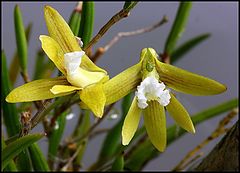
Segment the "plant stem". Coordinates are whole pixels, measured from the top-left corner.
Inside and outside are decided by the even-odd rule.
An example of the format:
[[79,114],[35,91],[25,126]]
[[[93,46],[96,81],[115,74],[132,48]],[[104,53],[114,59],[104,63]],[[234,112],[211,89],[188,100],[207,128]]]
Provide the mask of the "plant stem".
[[120,11],[116,14],[102,27],[98,33],[88,44],[85,49],[85,52],[88,52],[90,48],[100,40],[100,39],[110,28],[112,26],[119,21],[124,18],[128,17],[129,13],[129,10],[122,9],[121,11]]
[[121,37],[125,37],[132,36],[148,32],[150,32],[155,29],[161,26],[167,22],[168,22],[168,20],[167,16],[163,16],[163,18],[157,23],[151,26],[143,28],[133,31],[123,32],[119,32],[108,44],[103,47],[98,48],[96,52],[91,58],[92,61],[95,62],[96,62],[98,58],[111,48]]
[[112,108],[115,103],[114,103],[110,105],[109,105],[105,112],[104,113],[102,118],[97,120],[97,122],[92,125],[88,130],[88,131],[81,136],[80,137],[76,137],[75,139],[70,140],[70,143],[74,143],[78,141],[80,141],[87,137],[102,121],[106,116]]

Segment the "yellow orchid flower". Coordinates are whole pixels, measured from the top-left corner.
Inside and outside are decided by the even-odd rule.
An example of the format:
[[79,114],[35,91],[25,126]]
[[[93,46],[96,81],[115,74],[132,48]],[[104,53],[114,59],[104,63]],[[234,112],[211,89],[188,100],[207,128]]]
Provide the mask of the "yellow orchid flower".
[[[187,71],[165,63],[160,62],[157,58],[158,56],[154,49],[150,48],[144,48],[141,53],[141,59],[139,63],[129,68],[108,81],[103,85],[107,100],[106,99],[106,104],[110,104],[118,100],[126,95],[131,91],[136,90],[133,101],[127,115],[126,115],[122,129],[122,145],[128,145],[137,130],[141,113],[143,113],[145,127],[151,142],[160,151],[164,151],[166,144],[166,122],[164,106],[179,126],[191,133],[195,133],[194,126],[188,113],[184,107],[167,88],[171,88],[177,91],[194,95],[212,95],[221,93],[225,91],[226,87],[218,82],[213,80]],[[81,107],[84,107],[83,102]]]
[[79,45],[78,41],[72,32],[70,28],[63,18],[56,10],[49,6],[45,6],[44,11],[44,15],[47,26],[49,32],[49,36],[42,35],[39,37],[42,44],[42,48],[55,65],[61,71],[64,76],[62,76],[50,79],[42,79],[30,82],[19,87],[15,89],[7,96],[6,101],[11,103],[20,102],[26,102],[47,99],[66,95],[71,94],[75,92],[79,93],[81,101],[85,103],[93,112],[97,117],[102,117],[106,98],[103,88],[103,83],[110,79],[106,71],[100,68],[93,63],[84,52]]

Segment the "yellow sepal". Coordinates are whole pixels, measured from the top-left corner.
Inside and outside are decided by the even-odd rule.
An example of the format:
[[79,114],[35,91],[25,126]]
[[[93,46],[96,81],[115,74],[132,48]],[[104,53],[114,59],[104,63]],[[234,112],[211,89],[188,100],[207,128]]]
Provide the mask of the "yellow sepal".
[[6,101],[10,103],[23,102],[27,102],[41,100],[53,98],[66,95],[73,93],[74,92],[67,92],[59,94],[53,94],[50,90],[53,86],[58,85],[70,85],[67,81],[65,77],[56,77],[58,78],[47,79],[43,79],[37,80],[30,82],[18,87],[11,91],[7,97],[6,96]]
[[88,108],[94,113],[94,115],[100,118],[103,116],[104,108],[106,102],[106,98],[105,94],[103,90],[103,85],[102,83],[98,83],[96,84],[95,84],[88,86],[81,91],[78,93],[80,93],[80,97],[81,101],[85,103]]
[[176,99],[174,95],[170,93],[171,96],[170,103],[166,106],[167,110],[172,118],[173,118],[178,125],[186,130],[191,133],[195,133],[195,129],[191,119],[188,113],[182,104]]
[[139,63],[127,69],[111,79],[105,83],[104,84],[104,92],[106,96],[106,105],[113,103],[117,101],[126,95],[137,87],[141,81],[142,76],[141,75],[141,63]]
[[49,6],[45,6],[44,9],[44,15],[47,27],[50,37],[51,37],[56,41],[57,41],[60,46],[64,52],[65,53],[76,51],[81,51],[81,49],[75,37],[70,28],[61,15],[53,8]]
[[168,87],[172,88],[177,91],[189,94],[196,95],[210,95],[219,94],[225,91],[226,90],[226,86],[216,81],[203,76],[198,75],[174,66],[157,61],[157,65],[156,67],[160,77],[160,80],[164,82]]
[[133,137],[138,127],[140,119],[141,114],[141,110],[138,106],[136,97],[134,97],[133,101],[127,114],[124,121],[122,128],[122,144],[127,146]]

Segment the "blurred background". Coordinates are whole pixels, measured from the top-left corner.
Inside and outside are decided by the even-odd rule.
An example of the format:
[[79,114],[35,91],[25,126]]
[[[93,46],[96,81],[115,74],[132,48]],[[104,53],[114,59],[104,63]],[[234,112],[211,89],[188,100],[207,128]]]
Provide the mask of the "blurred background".
[[[179,93],[178,98],[191,115],[207,108],[231,99],[238,97],[238,37],[238,4],[233,2],[222,2],[214,3],[194,2],[190,14],[187,26],[178,44],[178,45],[191,38],[203,33],[210,33],[211,36],[187,54],[179,61],[175,65],[186,70],[214,79],[226,85],[228,89],[225,93],[213,96],[193,96]],[[172,26],[177,10],[179,4],[176,2],[140,2],[131,12],[130,16],[122,20],[113,26],[94,47],[93,50],[101,46],[105,46],[118,32],[130,31],[149,26],[154,24],[161,20],[164,15],[168,16],[169,22],[151,32],[131,37],[123,38],[108,51],[98,60],[97,65],[108,71],[111,78],[122,71],[138,62],[141,50],[146,47],[151,47],[159,52],[163,51],[165,42]],[[1,37],[2,49],[6,52],[8,66],[9,65],[16,49],[13,14],[14,6],[18,4],[22,12],[23,21],[26,27],[30,22],[34,22],[29,43],[28,64],[28,71],[31,79],[32,78],[36,52],[40,47],[39,35],[43,34],[48,35],[44,19],[43,10],[44,5],[49,5],[54,8],[68,21],[71,13],[77,2],[2,2],[1,29]],[[186,134],[174,143],[168,146],[165,152],[159,157],[151,161],[143,170],[171,170],[185,155],[189,151],[206,138],[216,127],[219,121],[224,116],[219,116],[200,125],[196,126],[196,135]],[[122,8],[124,2],[95,2],[95,19],[93,36],[97,33],[104,24],[117,12]],[[100,135],[89,142],[83,161],[83,167],[86,168],[96,161],[101,144],[105,135]],[[73,110],[75,115],[72,119],[68,121],[64,136],[71,134],[72,130],[76,123],[80,111],[74,105]],[[110,120],[107,117],[98,128],[111,127],[116,123],[118,119]],[[212,142],[204,148],[205,155],[214,147],[221,138],[221,137]],[[44,152],[47,153],[46,139],[42,139],[39,143]],[[24,83],[21,77],[18,77],[15,87]],[[32,131],[37,132],[44,131],[40,124]],[[167,120],[167,124],[171,126],[174,122],[168,115]],[[119,108],[120,102],[114,107]]]

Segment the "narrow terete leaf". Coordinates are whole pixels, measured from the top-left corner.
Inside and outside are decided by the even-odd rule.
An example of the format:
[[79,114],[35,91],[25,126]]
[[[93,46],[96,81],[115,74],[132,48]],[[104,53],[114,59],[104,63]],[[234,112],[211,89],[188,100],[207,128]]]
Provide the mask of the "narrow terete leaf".
[[55,123],[55,125],[53,129],[50,134],[49,139],[48,156],[49,156],[51,160],[52,159],[55,157],[56,157],[58,149],[59,144],[61,141],[63,133],[65,128],[66,122],[66,117],[68,113],[66,110],[65,112],[64,112],[59,116],[58,117]]
[[12,86],[11,86],[8,74],[7,64],[5,54],[3,50],[2,52],[1,58],[2,60],[2,69],[1,77],[2,81],[1,84],[1,104],[3,112],[3,119],[6,126],[6,128],[8,136],[9,137],[13,136],[19,133],[20,127],[19,117],[17,111],[16,106],[15,104],[7,103],[5,100],[5,99],[11,90],[12,88]]
[[[14,172],[12,171],[17,171],[17,168],[13,160],[10,160],[8,165],[5,167],[4,171],[9,171]],[[2,136],[2,140],[1,145],[2,143],[1,148],[1,152],[6,146],[3,135]]]
[[[10,80],[12,84],[13,86],[15,82],[19,73],[20,66],[19,65],[19,59],[17,51],[15,52],[10,65],[9,70],[9,71]],[[32,23],[29,23],[25,30],[26,40],[27,38],[27,43],[29,42],[30,36],[32,29],[32,25],[33,27]]]
[[27,172],[32,171],[32,166],[31,162],[28,148],[25,149],[20,153],[17,155],[15,161],[16,159],[16,164],[18,171],[25,171]]
[[18,52],[19,61],[21,69],[22,72],[25,73],[27,72],[27,60],[28,54],[27,41],[24,29],[24,23],[23,23],[21,11],[18,5],[16,5],[14,11],[14,20],[15,28],[16,40]]
[[[90,112],[89,110],[83,110],[82,113],[81,118],[79,120],[78,127],[76,127],[74,132],[73,136],[81,136],[85,134],[89,129],[90,125],[91,125]],[[76,157],[74,160],[73,164],[74,166],[74,170],[79,170],[79,167],[80,169],[82,159],[87,148],[88,140],[88,138],[86,138],[82,141],[79,141],[77,144],[77,148],[81,147],[81,148]]]
[[185,30],[185,26],[187,22],[192,4],[191,2],[180,2],[180,4],[176,15],[175,18],[173,25],[169,34],[165,45],[164,52],[171,56],[172,53],[175,48],[177,42],[181,36],[184,30]]
[[122,105],[122,115],[120,120],[108,133],[102,145],[102,147],[100,151],[99,158],[100,160],[104,160],[104,158],[108,159],[109,158],[114,154],[117,152],[119,144],[120,144],[122,125],[126,115],[129,109],[132,102],[131,95],[133,94],[131,93],[127,95],[123,98]]
[[36,143],[32,144],[29,148],[29,153],[30,155],[33,168],[34,171],[50,171],[46,160],[44,155],[43,154],[41,150],[37,144],[38,143]]
[[3,149],[2,154],[1,161],[2,165],[2,169],[4,169],[9,162],[16,156],[21,152],[32,144],[40,139],[45,135],[43,134],[29,134],[31,135],[27,135],[20,138],[10,144],[5,148]]
[[129,11],[135,7],[135,5],[139,2],[137,1],[125,1],[123,8],[124,10],[128,10]]
[[45,66],[44,61],[45,59],[44,54],[42,50],[40,50],[39,52],[38,50],[36,57],[35,68],[34,68],[35,70],[33,79],[35,80],[43,78],[42,77],[42,73],[43,75],[42,71],[45,69],[44,64]]
[[79,5],[82,6],[81,4],[78,4],[76,8],[75,8],[71,14],[69,21],[70,22],[68,22],[71,29],[74,35],[76,36],[78,35],[81,19],[81,11]]
[[209,38],[210,34],[208,33],[204,34],[202,34],[191,39],[185,42],[173,51],[171,55],[171,63],[175,63],[177,61],[181,58],[187,53],[202,42],[208,38]]
[[123,154],[120,154],[120,155],[116,157],[112,165],[112,167],[111,171],[123,171],[124,167],[124,158]]
[[82,40],[83,42],[83,47],[87,47],[86,46],[89,42],[92,36],[93,29],[94,23],[94,2],[92,1],[84,1],[82,5],[82,8],[81,21],[79,30],[78,35]]

